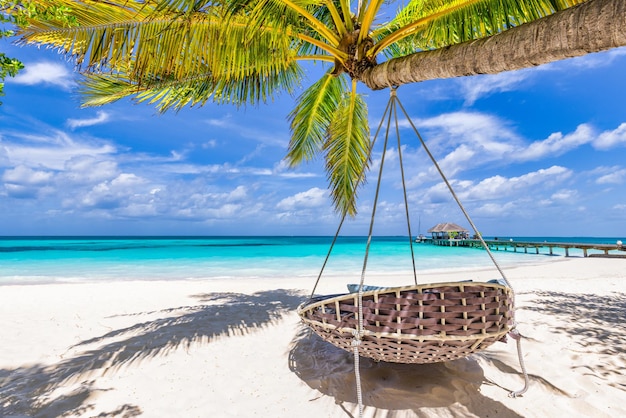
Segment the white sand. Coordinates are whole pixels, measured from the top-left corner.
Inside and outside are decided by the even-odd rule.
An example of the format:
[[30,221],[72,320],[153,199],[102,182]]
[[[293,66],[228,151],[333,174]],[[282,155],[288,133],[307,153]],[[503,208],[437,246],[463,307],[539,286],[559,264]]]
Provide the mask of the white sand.
[[[356,417],[358,412],[351,354],[335,348],[309,333],[299,322],[295,309],[311,290],[312,283],[303,284],[302,280],[212,280],[189,282],[124,282],[93,284],[61,284],[0,287],[0,417]],[[555,257],[550,263],[505,270],[517,292],[519,330],[527,337],[522,345],[532,385],[522,398],[508,398],[509,390],[524,386],[514,343],[496,343],[484,352],[462,360],[432,365],[377,364],[365,359],[361,363],[366,417],[626,417],[626,259],[572,258]],[[342,279],[325,277],[320,292],[342,291],[345,283]],[[461,278],[494,278],[494,271],[466,273]],[[461,279],[440,274],[421,278],[421,282]]]

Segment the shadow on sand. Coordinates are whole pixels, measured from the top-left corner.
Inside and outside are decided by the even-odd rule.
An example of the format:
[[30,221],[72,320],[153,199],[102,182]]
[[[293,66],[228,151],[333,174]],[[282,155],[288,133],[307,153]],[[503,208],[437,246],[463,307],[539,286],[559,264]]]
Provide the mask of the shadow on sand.
[[[176,349],[197,344],[209,343],[214,339],[236,334],[244,334],[258,328],[265,327],[279,320],[284,313],[294,310],[303,299],[301,294],[288,290],[272,290],[252,294],[218,293],[193,295],[202,304],[175,308],[159,312],[137,314],[157,314],[160,318],[113,331],[99,337],[82,342],[71,348],[76,354],[50,365],[36,365],[9,370],[0,370],[0,417],[16,416],[21,417],[57,417],[84,414],[95,408],[89,399],[105,389],[96,388],[94,378],[129,364],[164,355]],[[130,418],[143,414],[137,405],[123,405],[114,410],[100,413],[96,417],[115,417]],[[68,393],[62,389],[69,384],[76,389]],[[89,349],[90,344],[98,348]]]
[[[137,314],[154,314],[159,319],[138,323],[130,327],[115,330],[93,339],[83,341],[72,348],[70,356],[54,364],[26,366],[11,370],[0,370],[0,416],[39,417],[59,417],[92,413],[96,416],[130,418],[143,415],[139,405],[126,404],[96,415],[93,397],[106,389],[97,387],[95,378],[130,364],[165,355],[176,349],[209,343],[218,338],[247,333],[279,321],[286,312],[294,310],[305,299],[301,293],[288,290],[274,290],[251,294],[217,293],[194,295],[200,305],[178,307],[159,312]],[[516,418],[521,416],[502,403],[480,394],[482,384],[493,384],[485,375],[483,367],[494,367],[501,373],[520,374],[494,353],[484,353],[467,358],[444,363],[421,365],[378,363],[362,358],[360,368],[365,410],[381,418],[401,417],[407,410],[419,417],[428,416],[427,408],[445,408],[448,415],[457,417],[489,415],[505,418]],[[535,303],[522,309],[537,310],[555,319],[551,326],[555,332],[572,333],[571,320],[579,323],[577,334],[589,349],[605,350],[607,356],[626,354],[626,342],[622,337],[626,332],[626,294],[602,297],[560,293],[539,293]],[[352,354],[330,345],[302,324],[289,351],[289,368],[306,384],[323,395],[332,397],[348,416],[355,416],[356,393]],[[622,370],[601,366],[597,368],[605,373],[623,374]],[[530,376],[534,381],[550,386],[538,376]],[[67,385],[73,388],[70,392],[62,390]]]
[[599,360],[598,364],[585,364],[587,368],[606,380],[608,384],[622,390],[626,391],[626,375],[622,366],[626,361],[626,298],[626,294],[620,293],[615,293],[608,295],[589,294],[585,295],[560,292],[537,292],[535,303],[518,309],[539,312],[554,320],[547,324],[553,333],[565,334],[572,337],[579,345],[581,354],[594,352],[602,356],[592,356]]
[[[489,411],[488,416],[511,418],[522,416],[503,404],[481,394],[480,385],[487,383],[482,367],[474,356],[444,363],[426,364],[405,364],[378,362],[365,358],[360,358],[360,370],[364,410],[376,417],[387,418],[406,416],[407,410],[412,412],[411,416],[424,417],[430,416],[426,408],[446,408],[448,416],[462,417],[473,416],[484,416],[485,411]],[[358,415],[357,401],[353,354],[338,348],[325,341],[306,327],[302,326],[300,331],[292,343],[289,359],[290,369],[300,377],[308,386],[324,395],[334,397],[337,404],[351,417]],[[491,362],[498,367],[499,362]]]

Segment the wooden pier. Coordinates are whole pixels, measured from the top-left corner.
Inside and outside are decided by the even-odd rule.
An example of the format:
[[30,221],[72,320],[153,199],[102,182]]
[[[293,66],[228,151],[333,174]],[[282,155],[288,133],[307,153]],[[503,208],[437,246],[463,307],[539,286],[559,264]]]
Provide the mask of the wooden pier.
[[[555,248],[565,249],[565,257],[570,257],[570,250],[575,249],[582,250],[584,257],[599,257],[626,258],[626,246],[615,244],[570,243],[568,242],[532,242],[508,240],[484,240],[490,249],[498,251],[501,250],[506,251],[511,250],[516,253],[519,249],[523,249],[526,254],[529,249],[534,250],[535,254],[540,254],[540,249],[548,248],[549,255],[553,255]],[[481,241],[477,239],[451,239],[422,237],[417,241],[442,246],[473,247],[483,248]],[[609,251],[616,251],[619,252],[610,254]],[[596,254],[589,251],[598,251]]]

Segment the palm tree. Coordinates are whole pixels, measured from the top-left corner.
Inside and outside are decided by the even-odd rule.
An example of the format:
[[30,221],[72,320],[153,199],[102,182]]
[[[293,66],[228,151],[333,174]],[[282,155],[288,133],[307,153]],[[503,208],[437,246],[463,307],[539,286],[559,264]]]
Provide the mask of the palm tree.
[[[37,14],[40,19],[47,19],[53,17],[58,23],[62,22],[67,26],[71,26],[73,22],[66,13],[67,9],[53,5],[40,5],[32,3],[27,0],[17,4],[10,0],[0,0],[0,39],[4,37],[10,37],[14,35],[13,30],[4,29],[2,25],[8,25],[10,24],[19,26],[26,24],[25,17],[33,17]],[[18,60],[7,56],[0,51],[0,96],[4,96],[4,79],[7,77],[15,77],[19,71],[24,68],[22,63]]]
[[586,53],[626,45],[626,2],[622,0],[406,0],[393,9],[394,2],[379,0],[361,0],[356,6],[348,0],[226,0],[213,2],[204,0],[31,0],[36,3],[68,7],[78,26],[66,27],[60,21],[31,18],[20,34],[22,43],[50,45],[72,56],[83,72],[83,105],[100,106],[131,95],[137,102],[149,102],[162,111],[208,103],[243,105],[269,101],[281,92],[294,93],[304,82],[303,64],[310,62],[327,63],[324,75],[302,92],[289,116],[292,135],[287,155],[290,164],[295,165],[323,154],[335,208],[343,214],[356,213],[356,194],[369,163],[370,144],[366,103],[358,88],[359,81],[373,90],[431,79],[498,72],[532,66]]

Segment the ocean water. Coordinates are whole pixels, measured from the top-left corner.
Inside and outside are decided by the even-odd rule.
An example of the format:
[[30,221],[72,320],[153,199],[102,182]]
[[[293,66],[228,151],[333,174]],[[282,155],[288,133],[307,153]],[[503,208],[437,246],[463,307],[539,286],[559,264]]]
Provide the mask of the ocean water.
[[[332,237],[0,237],[0,285],[73,282],[133,280],[180,280],[235,279],[243,277],[262,278],[302,278],[304,285],[311,284],[320,272],[332,241]],[[485,250],[473,248],[445,247],[412,243],[417,273],[426,271],[489,267],[494,265]],[[408,237],[373,237],[367,260],[367,275],[412,272],[411,243]],[[359,277],[364,265],[367,237],[339,237],[323,273]],[[508,251],[493,251],[494,257],[502,267],[547,261],[547,250],[540,254]],[[556,237],[513,238],[519,241],[530,241],[616,243],[615,238]],[[574,250],[570,250],[571,256],[581,256]],[[557,250],[554,257],[565,255]],[[510,237],[499,237],[506,241]]]

